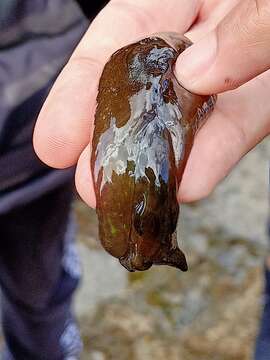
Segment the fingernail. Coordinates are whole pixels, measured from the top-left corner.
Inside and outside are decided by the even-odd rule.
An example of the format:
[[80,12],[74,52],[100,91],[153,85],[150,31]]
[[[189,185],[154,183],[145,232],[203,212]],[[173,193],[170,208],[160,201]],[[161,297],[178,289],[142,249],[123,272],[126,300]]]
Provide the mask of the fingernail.
[[217,51],[217,38],[215,32],[211,32],[205,37],[190,47],[179,56],[176,63],[175,70],[176,75],[179,81],[185,85],[189,85],[194,83],[201,78],[204,73],[208,71],[212,64],[214,63]]

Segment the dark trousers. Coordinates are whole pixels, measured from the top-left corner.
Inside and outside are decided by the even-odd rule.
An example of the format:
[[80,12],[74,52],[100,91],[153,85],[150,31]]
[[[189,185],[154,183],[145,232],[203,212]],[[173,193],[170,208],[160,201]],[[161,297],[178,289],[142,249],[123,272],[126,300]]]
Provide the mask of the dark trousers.
[[72,185],[69,183],[57,188],[27,205],[18,208],[0,217],[0,279],[2,291],[1,301],[3,329],[6,342],[6,348],[4,359],[29,360],[52,360],[68,359],[80,352],[81,344],[79,333],[72,314],[71,307],[72,294],[77,286],[80,276],[80,266],[74,243],[74,224],[71,213]]
[[[9,1],[4,8],[2,29],[7,36],[0,44],[0,215],[0,269],[1,321],[5,338],[4,360],[74,360],[81,349],[80,336],[74,320],[71,308],[72,295],[79,282],[80,270],[74,242],[74,224],[71,213],[73,170],[52,170],[39,161],[32,146],[32,135],[35,121],[43,103],[57,75],[64,65],[89,24],[71,0],[41,1]],[[38,23],[34,31],[28,31],[23,25],[25,19]],[[56,25],[55,16],[63,10],[63,21]]]
[[[258,336],[256,340],[256,343],[254,356],[254,360],[270,360],[270,272],[269,265],[266,264],[264,269],[265,279],[264,295],[263,300],[264,304]],[[268,223],[268,237],[270,243],[270,220]]]
[[0,279],[2,324],[5,341],[4,360],[70,360],[79,354],[82,346],[78,329],[74,320],[71,307],[72,295],[78,284],[80,276],[80,266],[74,243],[75,229],[71,208],[73,193],[73,170],[52,170],[40,162],[34,152],[32,145],[32,135],[35,119],[50,87],[50,83],[11,112],[6,119],[0,133]]

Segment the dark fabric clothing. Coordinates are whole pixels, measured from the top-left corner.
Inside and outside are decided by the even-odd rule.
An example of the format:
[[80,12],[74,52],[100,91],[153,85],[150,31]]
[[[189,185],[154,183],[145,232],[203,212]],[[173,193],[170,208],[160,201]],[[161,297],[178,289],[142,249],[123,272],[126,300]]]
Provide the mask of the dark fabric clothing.
[[42,89],[11,112],[6,121],[6,126],[0,134],[1,141],[0,142],[0,214],[6,213],[19,206],[30,202],[36,199],[41,195],[73,178],[74,169],[60,170],[53,170],[41,162],[37,157],[33,149],[32,140],[32,136],[35,120],[47,95],[52,83],[49,83],[44,90]]
[[33,151],[32,136],[35,121],[43,103],[56,77],[82,36],[89,23],[84,17],[77,3],[73,0],[22,0],[18,1],[4,0],[0,5],[0,170],[0,214],[6,213],[20,205],[31,201],[48,191],[72,178],[74,170],[52,170],[42,164]]
[[264,301],[263,310],[261,320],[259,332],[256,341],[255,351],[254,356],[254,360],[270,360],[270,273],[268,269],[265,269],[265,280]]
[[74,170],[53,170],[44,165],[35,155],[32,144],[32,135],[35,121],[43,103],[55,79],[74,49],[89,24],[75,0],[0,0],[0,7],[0,281],[2,296],[1,304],[3,328],[6,342],[4,360],[74,360],[79,353],[82,347],[78,330],[72,314],[71,305],[72,295],[79,281],[80,270],[74,242],[74,223],[71,218],[71,208]]
[[3,328],[9,355],[5,355],[6,359],[31,360],[59,360],[78,355],[82,346],[77,327],[74,321],[70,305],[73,293],[78,284],[80,276],[80,266],[74,243],[75,229],[71,216],[72,184],[67,184],[50,192],[36,200],[5,215],[0,216],[1,239],[0,244],[0,282],[3,292],[1,301]]
[[[265,283],[263,297],[263,310],[260,323],[260,326],[257,337],[254,355],[254,360],[270,360],[270,270],[265,264],[264,275],[264,279]],[[267,231],[268,233],[269,245],[270,247],[270,221],[268,221]]]
[[77,0],[78,3],[82,9],[82,10],[88,19],[92,20],[97,14],[109,1],[110,0],[90,0],[92,1],[86,0]]
[[41,89],[46,87],[49,81],[53,79],[60,70],[68,58],[83,33],[87,29],[88,22],[84,17],[80,9],[74,0],[5,0],[0,2],[0,97],[0,103],[1,107],[0,118],[0,129],[4,127],[4,122],[7,118],[7,114],[30,97]]

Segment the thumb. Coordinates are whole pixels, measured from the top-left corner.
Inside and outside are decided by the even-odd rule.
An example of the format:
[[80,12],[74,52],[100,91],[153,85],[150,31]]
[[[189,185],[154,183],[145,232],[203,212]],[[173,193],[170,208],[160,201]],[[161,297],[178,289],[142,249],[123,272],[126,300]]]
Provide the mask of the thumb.
[[236,7],[234,7],[215,29],[180,55],[176,63],[175,70],[176,75],[180,83],[185,87],[193,92],[203,94],[218,93],[229,90],[234,89],[270,68],[270,0],[241,0]]

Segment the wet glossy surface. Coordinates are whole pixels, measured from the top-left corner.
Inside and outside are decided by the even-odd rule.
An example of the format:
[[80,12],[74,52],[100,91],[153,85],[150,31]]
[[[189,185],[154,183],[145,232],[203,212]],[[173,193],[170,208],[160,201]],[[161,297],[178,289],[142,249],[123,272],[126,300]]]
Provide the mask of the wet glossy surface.
[[97,211],[99,222],[99,237],[104,248],[112,255],[118,258],[121,264],[131,271],[148,269],[153,264],[171,265],[185,271],[187,267],[185,256],[178,247],[175,232],[179,210],[176,195],[196,131],[206,116],[212,109],[215,101],[214,97],[200,96],[192,94],[179,85],[173,74],[173,65],[179,53],[191,44],[188,39],[171,34],[163,34],[144,39],[121,49],[114,54],[106,64],[100,80],[95,119],[91,164],[97,202]]

